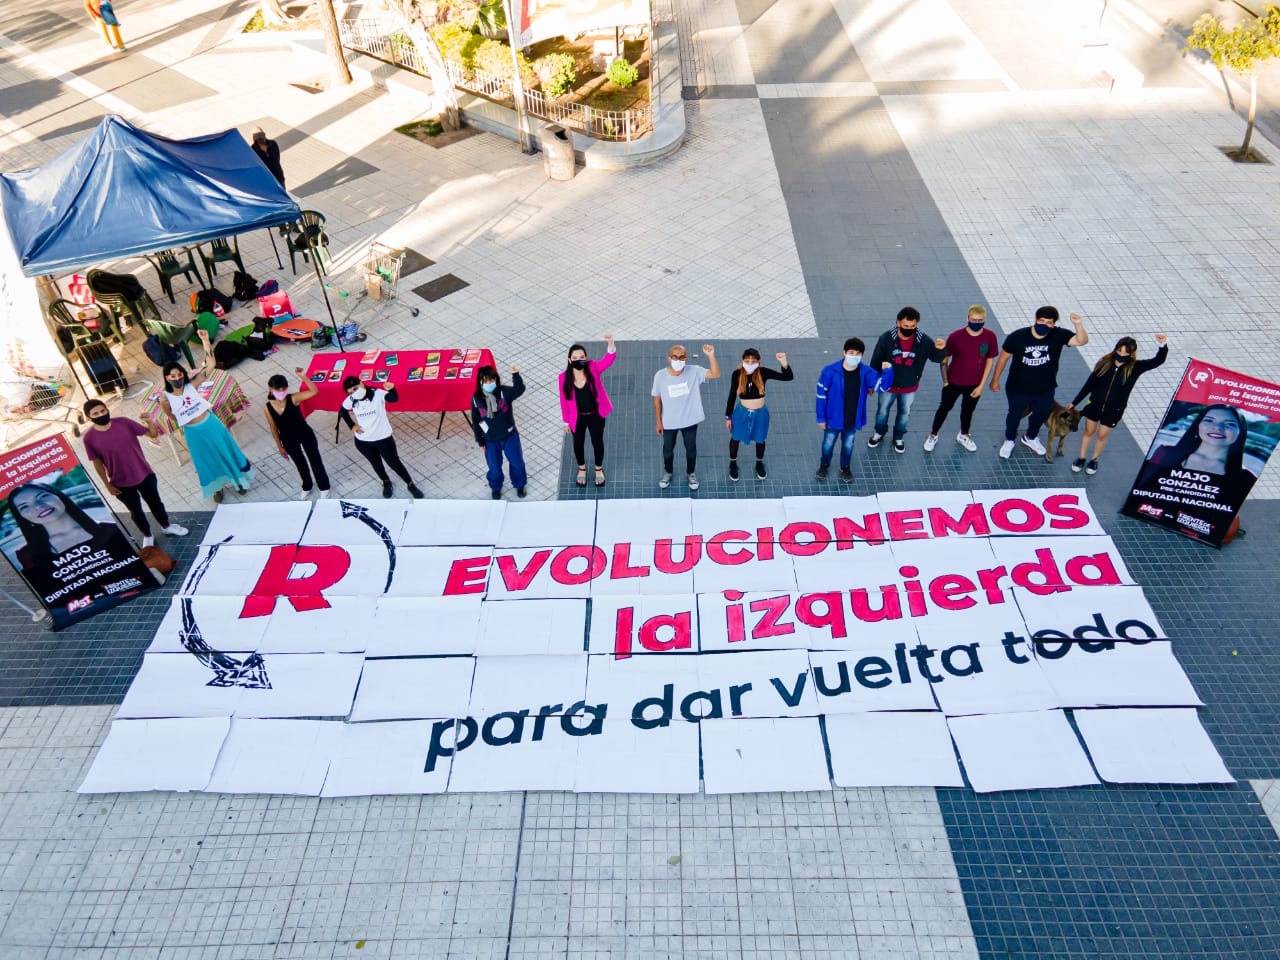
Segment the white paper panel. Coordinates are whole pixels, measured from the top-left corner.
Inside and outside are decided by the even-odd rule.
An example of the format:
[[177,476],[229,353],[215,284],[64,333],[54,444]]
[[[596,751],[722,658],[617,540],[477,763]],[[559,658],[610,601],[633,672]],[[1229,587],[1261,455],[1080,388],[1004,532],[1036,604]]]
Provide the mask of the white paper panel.
[[427,598],[383,597],[378,600],[367,638],[366,656],[410,656],[475,653],[483,599],[477,595]]
[[343,796],[443,793],[449,779],[450,761],[446,758],[438,761],[432,773],[424,772],[425,759],[431,739],[433,720],[417,720],[376,723],[342,724],[321,796]]
[[[615,544],[607,551],[609,559],[608,569],[590,583],[591,596],[625,596],[690,594],[694,592],[694,575],[692,566],[683,572],[666,573],[655,564],[655,544],[634,543],[629,545]],[[682,569],[685,565],[684,541],[680,541],[663,550],[664,564],[667,570]]]
[[[454,755],[448,789],[450,793],[539,790],[571,791],[574,786],[580,737],[563,732],[560,716],[546,719],[542,739],[534,739],[533,720],[524,721],[520,741],[495,745],[485,744],[482,732],[472,745]],[[500,740],[512,736],[513,720],[504,717],[493,720],[493,737]],[[585,727],[591,718],[582,716],[576,721]]]
[[592,599],[589,648],[591,654],[685,654],[697,652],[699,630],[698,597],[692,594],[675,596],[597,596]]
[[825,723],[834,783],[842,787],[901,786],[963,786],[963,779],[955,755],[945,718],[939,713],[865,713],[856,715],[828,716]]
[[[1022,564],[1032,564],[1043,569],[1043,574],[1029,567],[1025,573],[1015,578],[1015,582],[1025,582],[1028,577],[1036,584],[1055,582],[1070,585],[1102,585],[1108,583],[1133,584],[1133,580],[1118,549],[1109,536],[1028,537],[993,537],[990,542],[998,563],[1009,569],[1010,576],[1015,575],[1015,567]],[[1039,552],[1050,550],[1051,562]]]
[[551,546],[523,548],[500,548],[495,550],[489,574],[486,600],[586,599],[591,595],[592,583],[589,572],[597,560],[591,544],[581,544],[567,548]]
[[1195,709],[1115,709],[1074,711],[1075,720],[1099,774],[1105,781],[1121,783],[1230,783],[1234,780],[1200,722]]
[[771,559],[761,560],[757,553],[758,547],[754,544],[736,544],[729,549],[733,553],[749,551],[754,555],[748,561],[736,564],[723,564],[712,561],[704,550],[702,558],[694,569],[693,590],[698,593],[713,593],[727,590],[750,591],[777,591],[794,592],[797,588],[791,557],[774,544]]
[[586,599],[546,599],[539,600],[485,601],[482,607],[481,622],[475,653],[480,656],[545,654],[554,655],[579,654],[583,652],[586,623]]
[[475,661],[471,656],[457,657],[404,658],[365,660],[350,718],[353,722],[399,719],[414,719],[464,716],[468,713]]
[[660,539],[682,540],[692,533],[691,514],[691,501],[687,498],[649,499],[608,499],[599,501],[596,507],[595,542],[606,547],[618,542],[653,543]]
[[337,721],[258,719],[234,719],[205,791],[217,793],[261,793],[318,796],[325,781],[331,754],[343,725]]
[[971,786],[980,793],[1008,790],[1056,788],[1098,783],[1097,779],[1064,713],[1060,711],[984,715],[949,718],[947,722]]
[[[591,704],[608,703],[610,722],[616,717],[630,720],[642,702],[652,699],[654,703],[646,704],[641,716],[653,726],[660,726],[659,720],[666,718],[675,723],[695,720],[705,711],[705,703],[698,699],[688,702],[689,716],[684,718],[681,711],[686,699],[699,691],[699,674],[695,658],[648,655],[617,659],[609,655],[591,655],[587,676],[586,701]],[[664,694],[666,685],[672,686],[669,702]]]
[[1111,649],[1096,649],[1094,644],[1072,644],[1060,658],[1041,656],[1036,660],[1064,707],[1127,706],[1200,706],[1202,702],[1172,651],[1172,644],[1166,640],[1140,644],[1120,641]]
[[298,542],[301,538],[310,516],[312,501],[271,501],[272,502],[225,503],[217,507],[201,542],[202,546],[218,543],[231,536],[233,543],[241,545],[258,544],[285,544]]
[[[870,516],[872,525],[882,529],[883,525],[879,519],[879,503],[875,495],[859,497],[832,496],[798,497],[784,497],[782,503],[788,522],[818,522],[829,528],[835,541],[869,541],[877,538],[875,531],[868,526],[867,516]],[[837,518],[846,519],[860,531],[866,529],[866,536],[850,531],[849,525],[836,523]],[[828,482],[837,484],[838,471],[833,465],[831,478]],[[887,538],[887,532],[881,532],[880,536]]]
[[[451,572],[456,574],[459,589],[464,581],[469,589],[485,583],[484,572],[490,552],[488,547],[409,547],[397,548],[397,569],[388,596],[429,598],[445,596]],[[385,572],[385,560],[381,569]]]
[[[995,713],[1017,713],[1048,710],[1061,706],[1059,699],[1034,658],[1027,657],[1025,663],[1013,663],[1000,647],[978,647],[953,645],[938,652],[929,662],[934,674],[944,678],[934,684],[934,694],[941,709],[949,716]],[[955,671],[964,672],[976,667],[982,668],[964,676],[956,676],[945,669],[949,662]]]
[[[1067,488],[1038,488],[1007,490],[973,490],[972,495],[975,502],[983,504],[990,521],[991,536],[1024,535],[1104,535],[1105,531],[1096,516],[1083,487]],[[1021,499],[1033,509],[1017,504]]]
[[[1024,588],[1013,588],[1013,593],[1027,628],[1034,634],[1044,631],[1055,631],[1077,640],[1093,641],[1105,638],[1097,618],[1105,625],[1107,634],[1114,638],[1121,638],[1121,625],[1135,621],[1123,629],[1124,637],[1130,639],[1168,639],[1139,586],[1112,586],[1108,587],[1084,587],[1046,595],[1038,595]],[[1046,642],[1061,643],[1061,639],[1055,638]]]
[[[217,596],[236,596],[243,597],[251,593],[264,568],[272,548],[266,545],[237,546],[231,544],[218,547],[201,547],[188,575],[179,591],[180,595]],[[214,558],[206,564],[211,551]]]
[[410,504],[409,500],[358,499],[330,498],[313,502],[311,515],[300,542],[306,544],[378,545],[382,542],[380,532],[355,516],[344,516],[344,504],[349,512],[355,508],[364,508],[370,519],[386,529],[393,542],[397,540]]
[[182,599],[190,599],[197,629],[208,645],[216,649],[231,652],[251,652],[257,649],[267,628],[268,617],[238,618],[245,602],[245,597],[205,596],[198,595],[190,598],[174,597],[146,653],[186,653],[187,649],[181,643],[179,635],[183,628]]
[[270,690],[246,688],[241,690],[235,709],[236,717],[346,717],[350,711],[357,687],[364,658],[359,654],[281,654],[264,658],[267,673],[272,685]]
[[[719,697],[722,716],[765,717],[815,716],[819,713],[806,651],[797,650],[752,652],[733,654],[701,654],[696,658],[699,688]],[[710,715],[709,704],[699,703],[701,717]]]
[[775,536],[788,522],[782,499],[755,500],[718,499],[712,500],[696,499],[688,501],[691,505],[691,527],[693,533],[703,536],[704,540],[724,531],[737,529],[755,532],[763,528],[772,528]]
[[84,781],[78,789],[78,793],[110,793],[161,790],[188,791],[203,789],[210,779],[221,747],[231,725],[228,718],[179,718],[181,719],[115,720]]
[[975,643],[998,650],[1003,648],[1005,635],[1011,632],[1015,639],[1011,646],[1017,656],[1028,656],[1031,649],[1029,635],[1016,602],[1011,592],[996,592],[996,603],[986,591],[977,591],[974,606],[962,610],[947,610],[932,606],[928,615],[913,621],[920,640],[929,646],[938,649],[960,643]]
[[[391,571],[391,557],[383,544],[373,545],[331,545],[328,549],[344,551],[350,563],[340,580],[321,591],[325,596],[366,597],[377,597],[387,589],[390,573],[394,590],[397,580],[413,574],[404,568],[405,551],[397,551],[395,571]],[[295,593],[309,593],[313,590],[305,582],[312,576],[325,576],[316,563],[308,562],[307,547],[301,547],[289,579],[300,581],[296,587],[286,585],[287,591]]]
[[[371,636],[371,626],[378,600],[376,596],[354,596],[328,595],[325,609],[298,611],[287,598],[278,599],[270,618],[259,618],[266,623],[266,629],[255,649],[262,653],[338,653],[363,652]],[[234,622],[231,633],[251,628],[248,619]]]
[[643,793],[696,793],[699,789],[699,725],[675,721],[668,726],[641,731],[620,714],[615,717],[611,708],[602,734],[579,738],[573,790],[580,792]]
[[878,587],[892,578],[896,569],[894,557],[887,543],[872,544],[858,543],[850,545],[847,541],[839,544],[832,542],[821,552],[811,556],[793,556],[792,561],[798,588],[803,593],[858,588]]
[[817,718],[707,720],[700,724],[704,782],[707,794],[819,790],[830,790],[830,780],[823,741]]
[[594,538],[596,503],[592,501],[550,501],[515,503],[507,505],[496,546],[503,549],[543,546],[562,546],[593,543]]
[[469,713],[474,716],[524,709],[536,715],[542,706],[561,705],[556,714],[563,713],[584,697],[587,672],[587,654],[574,656],[508,656],[477,657]]
[[[208,685],[216,674],[188,653],[144,654],[142,665],[133,680],[117,713],[120,718],[201,717],[232,717],[241,691],[239,686],[214,687]],[[228,655],[238,661],[243,661],[246,655]]]
[[982,528],[954,530],[964,527],[965,510],[974,503],[970,491],[895,491],[877,493],[876,498],[881,512],[885,519],[884,533],[897,544],[922,535],[933,538],[963,538],[983,536]]
[[[807,650],[813,641],[810,628],[798,619],[795,612],[795,601],[800,597],[797,593],[755,592],[740,595],[735,590],[727,593],[698,594],[701,649],[705,652],[730,652],[754,650]],[[735,638],[730,639],[731,619]]]
[[402,546],[431,546],[474,545],[491,546],[497,542],[506,506],[506,501],[480,500],[416,500],[411,503],[396,542]]
[[863,650],[847,652],[813,652],[809,654],[819,712],[828,715],[881,711],[937,711],[931,684],[918,675],[913,659],[906,659],[909,682],[903,683],[893,646],[875,650]]
[[[936,578],[958,576],[967,579],[973,586],[972,596],[978,597],[981,591],[976,572],[995,566],[995,558],[987,538],[949,538],[940,540],[901,540],[892,542],[893,567],[882,572],[887,575],[881,582],[910,579],[919,580],[927,598],[930,593],[932,583]],[[905,567],[915,567],[918,573],[902,572]]]

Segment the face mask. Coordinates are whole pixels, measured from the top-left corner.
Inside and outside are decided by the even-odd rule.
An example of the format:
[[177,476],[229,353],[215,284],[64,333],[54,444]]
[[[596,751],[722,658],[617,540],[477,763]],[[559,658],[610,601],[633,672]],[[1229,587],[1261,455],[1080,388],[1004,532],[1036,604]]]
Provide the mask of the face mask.
[[1122,365],[1126,364],[1131,361],[1131,356],[1126,356],[1116,355],[1114,358],[1115,363]]
[[915,336],[917,330],[913,328],[909,329],[899,326],[898,328],[898,332],[901,338],[905,339],[909,339]]
[[94,423],[100,426],[106,426],[110,421],[111,417],[109,413],[100,416],[90,417],[89,419]]
[[367,389],[363,386],[355,389],[351,395],[354,400],[359,401],[365,399],[368,393]]
[[289,395],[287,390],[271,390],[270,393],[271,397],[276,400],[283,400]]
[[1046,337],[1053,327],[1047,324],[1037,322],[1033,326],[1033,330],[1035,335],[1041,338]]
[[683,371],[686,365],[686,361],[682,359],[680,360],[669,360],[670,368],[677,374]]
[[843,362],[845,367],[849,369],[853,369],[857,367],[861,361],[862,354],[845,354]]
[[584,370],[589,366],[589,361],[585,359],[573,360],[572,365],[575,369]]
[[759,364],[754,362],[748,362],[744,361],[742,364],[742,368],[745,373],[749,375],[753,374],[757,370],[759,369]]
[[985,327],[985,321],[969,321],[967,324],[968,329],[974,332],[980,332]]
[[485,393],[490,394],[495,393],[497,386],[497,382],[486,382],[481,384],[482,389]]

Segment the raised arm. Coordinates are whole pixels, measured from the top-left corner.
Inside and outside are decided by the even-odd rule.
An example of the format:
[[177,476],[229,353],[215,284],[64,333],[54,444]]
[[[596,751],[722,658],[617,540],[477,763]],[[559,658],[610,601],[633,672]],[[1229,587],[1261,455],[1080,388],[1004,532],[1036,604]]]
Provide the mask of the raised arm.
[[295,373],[300,377],[300,389],[292,395],[295,403],[300,403],[312,398],[318,394],[318,387],[307,378],[302,367],[295,367]]
[[1081,315],[1077,313],[1071,313],[1069,317],[1075,331],[1075,333],[1067,343],[1068,346],[1077,347],[1085,345],[1089,342],[1089,336],[1083,324]]
[[710,380],[719,379],[721,375],[721,370],[713,346],[709,344],[702,344],[702,350],[708,359],[709,367],[709,372],[706,379]]

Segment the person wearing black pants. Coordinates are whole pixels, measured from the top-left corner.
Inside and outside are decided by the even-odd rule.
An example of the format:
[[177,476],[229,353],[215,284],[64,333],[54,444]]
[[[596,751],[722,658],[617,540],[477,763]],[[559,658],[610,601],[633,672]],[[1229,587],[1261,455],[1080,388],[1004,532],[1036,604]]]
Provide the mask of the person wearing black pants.
[[287,379],[282,375],[273,375],[268,382],[270,397],[265,406],[269,429],[282,456],[291,458],[299,474],[303,499],[307,498],[313,489],[313,471],[320,491],[320,499],[326,498],[330,490],[330,482],[320,454],[317,438],[301,411],[301,404],[318,393],[316,386],[307,379],[302,368],[294,368],[300,378],[301,388],[297,393],[289,393]]
[[348,376],[343,381],[343,387],[348,396],[341,406],[340,416],[354,432],[356,449],[365,457],[382,483],[382,494],[384,498],[392,497],[393,485],[384,468],[384,463],[406,483],[409,493],[417,500],[424,496],[399,458],[386,410],[386,404],[399,399],[393,382],[384,382],[380,391],[370,390],[357,376]]

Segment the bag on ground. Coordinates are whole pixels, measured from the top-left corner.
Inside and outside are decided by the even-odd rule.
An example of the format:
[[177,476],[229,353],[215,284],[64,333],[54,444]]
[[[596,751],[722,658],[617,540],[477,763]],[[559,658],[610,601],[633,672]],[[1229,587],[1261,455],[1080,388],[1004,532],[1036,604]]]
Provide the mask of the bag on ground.
[[242,271],[237,270],[233,276],[233,295],[236,300],[244,302],[256,299],[259,294],[259,285],[253,277]]
[[278,292],[257,298],[262,316],[272,320],[277,320],[297,315],[287,293]]

